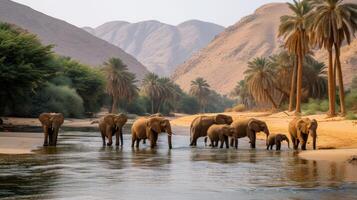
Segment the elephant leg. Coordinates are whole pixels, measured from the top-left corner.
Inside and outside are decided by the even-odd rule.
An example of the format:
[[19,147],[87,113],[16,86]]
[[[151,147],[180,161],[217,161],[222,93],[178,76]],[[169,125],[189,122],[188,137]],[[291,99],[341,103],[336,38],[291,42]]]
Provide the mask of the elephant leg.
[[56,146],[57,145],[57,141],[59,129],[57,128],[53,130],[53,138],[54,142],[53,140],[53,145]]
[[136,148],[139,148],[139,146],[141,139],[137,139],[136,142]]
[[306,135],[303,135],[302,137],[303,141],[302,139],[301,144],[302,142],[301,147],[302,150],[306,150],[306,146],[308,138],[308,137],[307,133]]
[[43,128],[44,130],[44,142],[43,146],[48,146],[48,140],[49,136],[47,128]]
[[[133,134],[132,136],[132,142],[131,147],[133,148],[135,144],[136,140],[136,138]],[[104,140],[104,142],[105,142],[105,141]]]
[[297,138],[295,144],[296,142],[296,149],[295,149],[295,146],[294,149],[296,150],[297,150],[299,149],[300,140],[298,139]]
[[143,139],[143,144],[146,144],[146,139]]
[[207,146],[207,138],[208,140],[207,135],[204,139],[205,146]]
[[296,139],[295,138],[291,136],[291,140],[293,145],[293,149],[296,150],[297,150],[296,141]]
[[53,128],[48,128],[49,142],[49,146],[53,146],[54,145],[53,142],[53,134],[54,136],[52,129]]
[[115,131],[116,141],[115,145],[118,146],[119,146],[120,132],[121,131],[117,131],[116,133]]
[[198,137],[197,136],[193,136],[191,142],[190,146],[197,146],[197,141]]
[[221,142],[220,147],[221,148],[223,148],[224,143],[224,139],[221,139],[220,142]]
[[120,134],[120,138],[121,146],[123,146],[123,133],[121,129]]
[[234,145],[234,139],[232,137],[230,140],[230,146],[233,147]]
[[280,150],[281,148],[281,143],[279,141],[276,145],[276,150]]
[[234,144],[235,142],[234,146],[235,144],[235,149],[238,149],[238,139],[234,139]]
[[227,136],[224,141],[225,144],[227,149],[229,149],[229,138]]
[[103,146],[106,146],[105,137],[105,135],[101,130],[101,134]]
[[112,139],[112,134],[110,131],[108,135],[107,133],[108,141],[107,145],[110,146],[111,146],[113,142]]

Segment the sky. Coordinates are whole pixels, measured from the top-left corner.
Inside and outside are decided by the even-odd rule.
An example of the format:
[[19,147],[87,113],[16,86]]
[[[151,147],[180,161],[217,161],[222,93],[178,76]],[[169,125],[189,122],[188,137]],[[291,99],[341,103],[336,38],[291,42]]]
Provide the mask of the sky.
[[12,0],[31,7],[36,10],[51,16],[68,22],[79,27],[87,26],[94,27],[98,26],[106,22],[115,20],[126,21],[134,23],[140,21],[153,20],[157,20],[168,24],[175,25],[191,19],[196,19],[204,21],[211,22],[225,26],[233,25],[242,17],[253,13],[255,9],[267,3],[276,2],[285,2],[288,0]]

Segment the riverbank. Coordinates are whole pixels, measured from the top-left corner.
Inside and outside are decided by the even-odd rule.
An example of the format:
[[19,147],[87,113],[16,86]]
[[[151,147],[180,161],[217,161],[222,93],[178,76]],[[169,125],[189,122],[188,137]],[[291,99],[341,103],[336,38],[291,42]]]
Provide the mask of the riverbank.
[[[331,155],[343,156],[343,159],[357,154],[357,140],[357,125],[355,121],[350,120],[346,120],[340,117],[328,118],[324,115],[312,115],[305,117],[313,118],[317,120],[319,124],[318,131],[318,141],[317,146],[320,151],[314,151],[311,153],[308,151],[301,154],[302,157],[307,159],[311,158],[315,159],[319,158],[326,159],[333,161],[336,157]],[[26,128],[30,127],[38,134],[20,133],[0,133],[0,153],[30,153],[34,146],[38,146],[42,144],[42,131],[40,122],[35,118],[5,118],[5,123],[13,127],[22,129],[27,132]],[[288,134],[287,130],[289,121],[293,119],[293,115],[284,112],[271,114],[266,112],[244,112],[240,113],[224,113],[231,116],[235,119],[253,117],[267,122],[271,133],[281,133]],[[98,119],[66,119],[61,129],[67,131],[98,131],[98,124],[92,122]],[[189,135],[189,127],[193,119],[199,115],[180,115],[171,119],[170,117],[174,132],[177,127],[185,127],[174,134],[181,135]],[[346,151],[342,151],[326,150],[323,149],[353,149]],[[259,139],[265,139],[265,135],[261,133],[257,135]],[[312,148],[309,140],[308,144],[308,148]],[[132,123],[133,119],[130,119],[128,124]],[[213,114],[205,114],[208,115],[215,115]]]

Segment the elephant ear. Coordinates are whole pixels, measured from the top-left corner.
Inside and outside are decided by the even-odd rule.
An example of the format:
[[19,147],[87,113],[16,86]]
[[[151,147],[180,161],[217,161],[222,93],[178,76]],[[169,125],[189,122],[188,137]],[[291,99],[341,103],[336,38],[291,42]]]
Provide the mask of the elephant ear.
[[221,114],[217,114],[219,115],[216,115],[214,119],[216,124],[225,124],[226,122],[225,117],[226,119],[226,116]]
[[109,114],[111,115],[106,115],[103,120],[104,120],[104,121],[107,125],[114,126],[115,122],[114,120],[115,116],[116,115],[113,115]]
[[120,124],[120,125],[124,125],[127,121],[128,117],[124,114],[121,113],[117,115],[116,116],[115,118],[117,119],[114,121],[118,121],[116,122]]
[[258,120],[254,119],[252,119],[248,124],[248,129],[253,130],[255,132],[260,132],[261,130],[260,124]]
[[302,132],[304,133],[308,133],[308,127],[310,123],[310,120],[308,119],[301,119],[297,121],[297,123],[296,128]]
[[51,120],[50,122],[51,117],[50,113],[42,113],[41,115],[40,113],[39,120],[40,121],[42,125],[50,126],[51,122]]
[[56,114],[52,114],[52,121],[57,123],[57,125],[62,125],[64,122],[64,117],[62,113],[54,113]]
[[310,128],[316,130],[318,126],[317,120],[316,119],[312,119],[310,124]]
[[160,121],[155,118],[151,118],[147,121],[146,125],[148,130],[151,130],[157,133],[161,133],[161,126]]

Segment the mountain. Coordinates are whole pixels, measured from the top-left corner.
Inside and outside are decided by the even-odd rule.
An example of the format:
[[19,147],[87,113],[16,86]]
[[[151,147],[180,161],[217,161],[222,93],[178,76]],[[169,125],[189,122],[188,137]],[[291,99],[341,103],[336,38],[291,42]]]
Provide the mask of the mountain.
[[206,46],[216,35],[224,30],[224,27],[214,24],[196,20],[187,21],[176,26],[174,26],[151,20],[135,23],[130,23],[122,21],[115,21],[106,23],[96,28],[84,27],[84,30],[123,49],[128,53],[134,56],[140,61],[151,71],[163,76],[167,76],[172,74],[176,67],[190,57],[193,53]]
[[101,65],[111,57],[119,57],[124,63],[128,65],[129,70],[137,74],[139,79],[143,77],[144,74],[148,72],[144,66],[133,57],[117,47],[88,33],[82,29],[60,20],[36,11],[28,7],[9,0],[0,0],[0,21],[14,24],[21,27],[38,36],[41,41],[45,44],[55,44],[54,51],[58,54],[71,57],[85,64],[96,66]]
[[[222,33],[217,36],[213,41],[204,48],[195,54],[183,64],[178,67],[171,77],[186,91],[190,88],[190,81],[198,77],[202,77],[206,79],[212,88],[223,94],[229,93],[234,87],[238,81],[243,79],[245,70],[247,69],[247,62],[256,57],[263,56],[269,56],[279,51],[283,41],[277,37],[277,33],[280,22],[280,16],[291,13],[285,3],[271,3],[258,8],[253,14],[242,18],[239,22],[228,28]],[[352,46],[342,48],[342,58],[344,78],[347,84],[351,82],[352,74],[357,75],[357,60],[356,56],[357,48],[356,40]],[[315,56],[326,63],[327,63],[326,51],[320,51]],[[357,0],[350,0],[350,2],[357,2]]]

